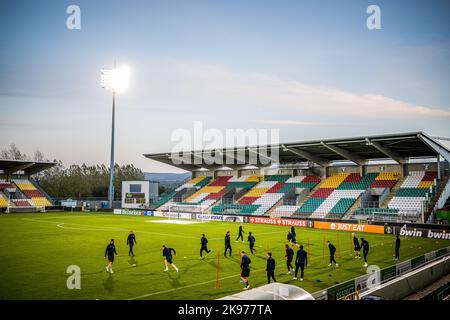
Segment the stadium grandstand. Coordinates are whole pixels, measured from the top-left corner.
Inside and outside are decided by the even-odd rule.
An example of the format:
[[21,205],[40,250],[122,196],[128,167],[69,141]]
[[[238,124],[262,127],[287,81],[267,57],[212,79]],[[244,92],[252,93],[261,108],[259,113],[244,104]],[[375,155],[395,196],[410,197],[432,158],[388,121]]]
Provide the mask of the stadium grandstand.
[[[449,177],[450,151],[442,142],[422,132],[407,133],[297,142],[259,147],[247,147],[217,150],[192,151],[183,156],[184,161],[173,162],[174,155],[169,153],[145,154],[145,157],[192,172],[192,179],[161,198],[153,204],[155,210],[175,212],[189,212],[249,216],[286,217],[310,219],[369,220],[407,222],[435,222],[435,211],[447,202],[450,194]],[[258,163],[249,165],[250,156],[261,151],[277,150],[279,162],[268,164],[259,161],[269,153],[258,154]],[[221,163],[212,163],[203,160],[212,156],[216,159],[222,157]]]
[[45,211],[45,208],[53,206],[53,201],[32,177],[34,175],[55,165],[53,162],[43,162],[16,160],[0,160],[0,208],[1,212],[23,211]]

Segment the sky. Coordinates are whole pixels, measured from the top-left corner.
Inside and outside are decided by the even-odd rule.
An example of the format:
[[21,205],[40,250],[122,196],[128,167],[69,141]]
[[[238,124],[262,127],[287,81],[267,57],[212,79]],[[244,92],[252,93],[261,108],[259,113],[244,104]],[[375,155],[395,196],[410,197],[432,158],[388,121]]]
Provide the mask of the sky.
[[[36,1],[1,0],[0,8],[0,149],[14,143],[28,155],[39,149],[50,159],[60,159],[67,165],[74,163],[109,163],[112,94],[99,85],[100,69],[126,65],[131,69],[130,88],[116,97],[116,163],[131,163],[147,172],[177,172],[181,170],[143,158],[144,153],[170,152],[176,144],[172,135],[181,129],[193,132],[196,121],[201,121],[203,128],[224,131],[228,129],[278,129],[281,142],[415,131],[423,131],[434,136],[450,137],[450,5],[450,1],[316,0],[165,1],[71,0]],[[381,30],[369,30],[366,25],[368,5],[378,5],[381,13]],[[66,25],[68,5],[78,5],[81,11],[81,29],[69,30]]]

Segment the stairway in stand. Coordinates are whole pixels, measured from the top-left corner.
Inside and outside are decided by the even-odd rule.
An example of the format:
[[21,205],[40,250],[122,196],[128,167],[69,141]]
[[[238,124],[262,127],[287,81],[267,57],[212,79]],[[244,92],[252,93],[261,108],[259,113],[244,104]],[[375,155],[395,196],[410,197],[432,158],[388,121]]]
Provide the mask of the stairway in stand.
[[391,189],[389,194],[383,202],[384,203],[379,204],[379,207],[382,208],[387,208],[387,207],[389,203],[398,191],[406,178],[407,177],[404,177],[400,178],[392,189]]

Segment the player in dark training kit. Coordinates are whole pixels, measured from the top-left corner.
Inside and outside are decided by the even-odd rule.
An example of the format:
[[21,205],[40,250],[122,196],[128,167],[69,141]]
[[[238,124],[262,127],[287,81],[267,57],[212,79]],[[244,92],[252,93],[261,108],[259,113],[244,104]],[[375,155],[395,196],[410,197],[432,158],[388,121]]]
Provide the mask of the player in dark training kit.
[[200,255],[200,259],[203,259],[202,253],[204,252],[202,251],[206,251],[206,253],[210,253],[211,251],[212,250],[208,250],[207,245],[208,241],[206,237],[205,238],[205,234],[202,234],[201,242]]
[[334,245],[329,241],[328,242],[328,246],[330,255],[330,259],[329,266],[332,266],[333,262],[337,268],[339,266],[337,262],[336,262],[334,257],[336,252],[336,249]]
[[229,249],[229,257],[231,257],[232,253],[231,240],[230,231],[227,231],[226,235],[225,236],[224,243],[225,241],[225,246],[224,257],[226,257],[227,252]]
[[241,266],[240,264],[241,270],[241,282],[245,282],[245,286],[244,290],[246,290],[250,288],[249,282],[250,270],[250,265],[251,261],[244,251],[241,251]]
[[400,250],[400,239],[399,234],[396,235],[395,248],[395,260],[399,260],[400,258],[399,252]]
[[249,247],[252,254],[254,254],[256,251],[256,249],[254,249],[255,242],[256,240],[254,236],[253,236],[251,232],[249,232],[248,239],[247,239],[249,243]]
[[112,267],[114,260],[114,255],[117,256],[118,256],[115,246],[114,241],[114,239],[111,239],[110,243],[108,244],[106,248],[104,257],[105,259],[108,258],[108,264],[106,267],[106,271],[111,273],[112,274],[113,272]]
[[128,255],[133,257],[135,256],[133,250],[134,243],[135,244],[137,244],[136,238],[134,233],[132,232],[134,231],[130,231],[130,235],[129,233],[127,240],[127,245],[130,247]]
[[272,256],[272,254],[273,253],[269,252],[268,251],[267,255],[266,273],[267,273],[268,284],[270,284],[272,278],[274,282],[276,282],[275,275],[274,275],[276,263],[275,264],[275,260]]
[[355,258],[360,258],[360,251],[361,247],[358,239],[354,233],[352,233],[353,240],[353,244],[354,248]]
[[291,234],[292,234],[295,239],[296,237],[296,233],[294,225],[292,225],[291,228]]
[[163,247],[162,256],[164,256],[165,257],[164,262],[165,266],[165,270],[163,271],[168,271],[168,266],[169,264],[174,268],[176,272],[179,272],[179,270],[173,262],[172,251],[176,256],[176,251],[172,248],[168,248],[164,245],[161,247]]
[[364,267],[368,267],[367,258],[369,250],[369,242],[363,238],[361,238],[361,246],[363,250],[363,255],[365,263],[364,262]]
[[295,235],[291,232],[288,231],[287,239],[289,243],[290,242],[292,244],[296,244],[296,242]]
[[298,272],[299,268],[301,271],[300,280],[303,281],[304,275],[304,269],[306,265],[307,267],[307,252],[303,249],[303,245],[300,245],[300,249],[297,252],[297,254],[295,264],[296,266],[295,271],[294,280],[297,280]]
[[238,232],[238,238],[237,236],[236,241],[237,243],[240,238],[242,242],[243,243],[244,243],[244,239],[243,235],[245,232],[244,233],[242,224],[240,224]]
[[294,268],[292,265],[292,263],[294,255],[294,251],[287,243],[285,246],[285,253],[286,263],[288,271],[288,274],[291,274],[291,269],[294,270]]

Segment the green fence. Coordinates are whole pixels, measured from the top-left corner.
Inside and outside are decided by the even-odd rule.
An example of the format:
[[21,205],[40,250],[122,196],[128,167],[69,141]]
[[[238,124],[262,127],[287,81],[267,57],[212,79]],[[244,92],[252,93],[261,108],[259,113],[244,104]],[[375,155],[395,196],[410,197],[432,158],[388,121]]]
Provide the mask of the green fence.
[[340,300],[352,294],[364,292],[375,285],[378,285],[410,271],[425,265],[432,261],[447,255],[450,255],[450,246],[414,258],[383,269],[378,270],[374,269],[374,272],[349,280],[313,294],[314,298],[317,300]]

